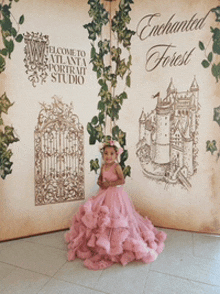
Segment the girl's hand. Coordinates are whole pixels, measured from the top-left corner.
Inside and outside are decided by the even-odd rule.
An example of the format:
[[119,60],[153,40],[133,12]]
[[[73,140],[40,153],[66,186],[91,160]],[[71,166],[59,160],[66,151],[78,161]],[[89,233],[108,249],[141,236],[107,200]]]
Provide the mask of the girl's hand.
[[101,188],[102,182],[102,172],[99,176],[97,183]]
[[104,181],[103,183],[102,181],[101,188],[106,189],[110,186],[110,182],[108,181]]
[[101,178],[99,178],[97,182],[97,183],[101,188],[102,183]]

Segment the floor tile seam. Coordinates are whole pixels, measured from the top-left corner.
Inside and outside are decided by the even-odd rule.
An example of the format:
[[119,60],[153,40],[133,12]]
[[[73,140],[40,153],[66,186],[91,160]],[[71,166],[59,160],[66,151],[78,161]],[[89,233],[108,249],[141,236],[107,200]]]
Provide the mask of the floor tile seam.
[[54,276],[52,278],[57,280],[60,281],[61,281],[72,284],[83,287],[94,290],[94,291],[98,291],[102,293],[108,294],[110,294],[106,292],[102,292],[101,290],[95,288],[97,285],[97,283],[94,283],[93,287],[90,287],[78,282],[73,282],[66,279],[62,277]]
[[[0,277],[0,281],[2,281],[6,278],[12,273],[17,270],[17,267],[16,266],[12,266],[15,267],[9,272],[8,273],[7,275],[1,278]],[[2,262],[0,262],[1,263],[3,263],[11,266],[10,264]]]
[[70,284],[73,285],[79,286],[90,290],[104,294],[112,294],[109,292],[105,292],[101,290],[97,289],[96,289],[93,287],[91,287],[84,285],[74,282],[67,281],[61,278],[56,277],[52,277],[52,279],[54,279],[58,281],[62,281]]
[[144,294],[145,287],[148,279],[149,277],[149,273],[152,266],[152,263],[149,263],[145,265],[149,267],[149,268],[147,272],[146,274],[145,272],[145,282],[144,282],[142,294]]
[[19,266],[14,264],[8,263],[1,261],[0,262],[11,266],[14,266],[16,269],[13,269],[13,271],[17,269],[22,269],[30,272],[36,273],[40,275],[52,278],[54,276],[46,274],[45,274],[41,272],[36,271],[29,269],[28,269],[24,267]]
[[153,264],[150,264],[150,267],[148,272],[146,278],[143,289],[142,294],[146,293],[145,292],[145,289],[147,282],[149,278],[149,274],[151,270],[151,265]]
[[54,277],[49,277],[51,278],[47,280],[49,281],[45,281],[47,282],[43,285],[41,287],[37,293],[38,294],[42,291],[40,290],[44,290],[43,289],[53,278]]
[[210,286],[218,287],[220,290],[220,285],[212,284],[207,283],[196,280],[185,278],[181,276],[174,275],[167,273],[155,270],[150,270],[150,272],[155,272],[166,275],[170,276],[184,280],[191,282],[194,282]]
[[65,264],[62,264],[59,268],[52,276],[53,277],[65,266],[68,262],[68,260],[67,260],[63,263]]
[[64,249],[63,249],[49,245],[44,244],[32,241],[29,241],[25,240],[21,242],[36,244],[34,245],[41,245],[41,246],[53,248],[58,250],[66,252],[68,250]]
[[101,272],[97,280],[94,284],[94,287],[95,289],[98,284],[104,271],[105,270],[100,270]]

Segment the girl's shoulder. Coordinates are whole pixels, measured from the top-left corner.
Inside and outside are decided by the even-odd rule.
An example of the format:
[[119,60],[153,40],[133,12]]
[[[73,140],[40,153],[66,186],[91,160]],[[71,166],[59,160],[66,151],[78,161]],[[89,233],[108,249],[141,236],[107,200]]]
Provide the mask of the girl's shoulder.
[[119,163],[115,163],[114,168],[116,171],[122,171],[121,165]]
[[119,163],[115,162],[112,166],[113,169],[119,169],[121,167]]
[[119,163],[115,162],[117,163],[114,163],[114,167],[116,168],[120,168],[121,167]]

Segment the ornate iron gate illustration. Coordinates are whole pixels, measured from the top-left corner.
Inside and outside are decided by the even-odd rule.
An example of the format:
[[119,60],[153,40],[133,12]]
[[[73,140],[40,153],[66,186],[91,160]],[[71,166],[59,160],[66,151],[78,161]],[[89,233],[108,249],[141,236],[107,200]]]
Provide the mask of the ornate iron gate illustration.
[[51,105],[41,104],[42,108],[38,117],[38,122],[34,132],[35,148],[35,205],[41,205],[71,201],[80,200],[84,199],[84,131],[83,127],[80,123],[77,115],[73,113],[73,109],[72,102],[69,106],[61,101],[57,96],[53,97],[54,101]]

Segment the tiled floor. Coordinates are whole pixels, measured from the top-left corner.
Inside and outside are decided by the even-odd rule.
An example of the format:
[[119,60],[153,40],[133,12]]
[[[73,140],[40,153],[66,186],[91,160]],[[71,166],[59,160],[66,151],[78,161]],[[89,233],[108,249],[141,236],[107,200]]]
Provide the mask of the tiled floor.
[[85,268],[82,261],[78,259],[73,262],[67,262],[66,255],[66,246],[64,242],[64,232],[58,232],[50,234],[18,240],[0,243],[0,294],[66,294],[99,294],[103,293],[116,294],[210,294],[220,294],[220,238],[213,236],[209,236],[200,234],[170,230],[165,230],[168,235],[165,245],[165,249],[155,262],[149,265],[136,262],[129,264],[125,267],[117,264],[103,271],[91,271]]

